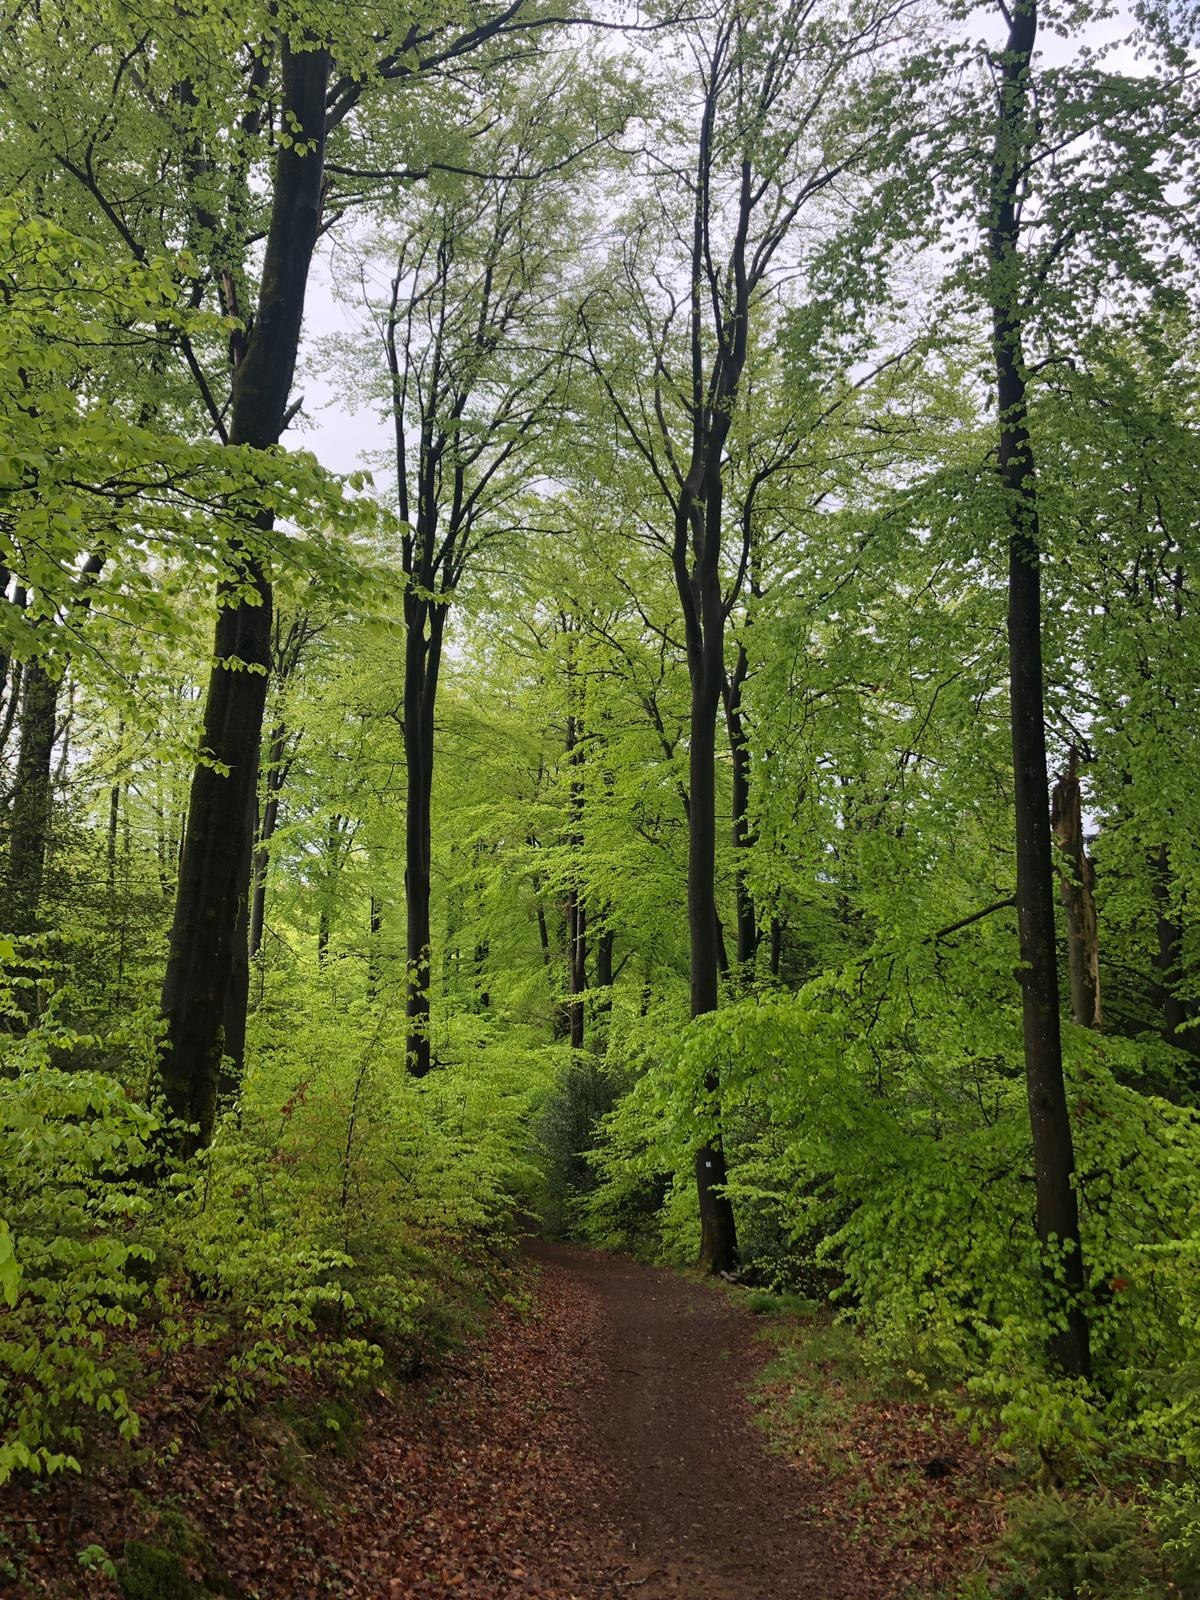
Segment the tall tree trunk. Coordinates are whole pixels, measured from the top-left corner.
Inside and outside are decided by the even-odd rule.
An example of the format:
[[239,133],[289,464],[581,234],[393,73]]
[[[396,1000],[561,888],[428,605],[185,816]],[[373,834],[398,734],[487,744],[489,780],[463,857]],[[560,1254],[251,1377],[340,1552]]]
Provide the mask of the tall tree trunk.
[[1072,1017],[1079,1025],[1099,1031],[1102,1026],[1098,931],[1094,894],[1095,870],[1087,854],[1083,830],[1081,788],[1078,775],[1078,750],[1072,745],[1067,771],[1059,776],[1051,797],[1051,825],[1063,862],[1059,870],[1060,898],[1067,914],[1068,954]]
[[19,729],[19,752],[11,803],[11,827],[9,847],[9,904],[6,931],[23,935],[36,931],[47,853],[52,810],[52,765],[57,726],[58,685],[38,660],[27,663],[23,676]]
[[332,914],[335,906],[338,881],[341,865],[341,839],[344,819],[338,814],[331,814],[327,821],[318,923],[317,952],[319,968],[324,968],[328,956],[331,934]]
[[569,1021],[566,1007],[562,1002],[558,962],[555,944],[551,937],[539,879],[535,878],[535,915],[543,964],[547,977],[552,1010],[551,1015],[552,1038],[557,1042],[569,1036]]
[[605,1013],[611,1011],[612,1003],[612,987],[614,980],[614,954],[615,938],[614,929],[605,919],[596,940],[595,981],[597,989],[602,993],[597,1003],[597,1013]]
[[573,704],[578,692],[578,680],[574,669],[573,640],[568,638],[566,752],[571,775],[568,804],[568,824],[569,878],[566,907],[567,985],[566,1030],[572,1049],[582,1049],[585,1037],[585,995],[587,987],[587,932],[586,907],[580,884],[579,860],[583,847],[583,805],[582,765],[584,756],[580,721]]
[[490,1008],[490,993],[487,981],[487,970],[490,947],[488,940],[483,940],[475,945],[473,955],[475,995],[475,1009],[481,1012],[487,1012]]
[[[707,453],[707,466],[694,460],[692,469],[699,482],[683,495],[676,513],[674,571],[684,617],[691,693],[689,728],[689,803],[688,908],[690,963],[691,1014],[694,1019],[718,1008],[719,974],[725,961],[716,905],[716,725],[724,674],[724,613],[718,561],[721,508],[720,456],[728,420],[717,420],[721,438]],[[696,1149],[694,1163],[701,1231],[699,1266],[713,1273],[733,1270],[737,1257],[736,1228],[731,1204],[724,1190],[726,1167],[719,1131],[719,1081],[710,1074],[705,1088],[716,1104],[716,1133]]]
[[11,678],[8,698],[0,728],[0,756],[7,748],[9,739],[17,719],[23,696],[24,666],[20,659],[11,663]]
[[749,819],[751,756],[742,711],[742,690],[749,671],[749,662],[744,643],[740,638],[737,643],[735,663],[724,689],[727,731],[731,755],[731,836],[735,865],[736,943],[737,979],[743,985],[751,982],[760,939],[755,907],[747,882],[747,853],[754,842]]
[[[116,892],[118,842],[121,818],[122,785],[119,776],[110,787],[106,841],[107,885],[110,896]],[[118,745],[123,744],[125,733],[124,719],[118,719]]]
[[572,1048],[581,1049],[585,1041],[585,997],[587,989],[587,969],[586,906],[576,886],[569,892],[567,922],[568,966],[568,1037]]
[[119,781],[111,785],[109,792],[109,808],[106,843],[107,883],[110,895],[116,892],[116,867],[121,805],[122,786]]
[[[238,921],[248,884],[252,814],[270,659],[272,594],[266,573],[253,551],[231,551],[242,581],[222,584],[201,741],[202,757],[193,774],[162,999],[166,1036],[160,1070],[164,1095],[172,1113],[195,1130],[178,1141],[185,1155],[211,1138],[227,1019],[227,999],[238,946]],[[306,284],[320,221],[324,167],[325,103],[330,71],[328,51],[295,51],[283,44],[280,116],[291,128],[294,141],[278,153],[257,315],[234,376],[229,443],[265,450],[276,446],[283,432],[301,332]],[[265,509],[253,519],[259,533],[270,532],[274,516]]]
[[[720,692],[720,668],[709,660],[694,677],[691,702],[689,768],[690,814],[688,892],[690,950],[691,1014],[696,1017],[717,1009],[721,959],[715,892],[716,801],[715,770],[716,719]],[[713,1273],[733,1270],[737,1257],[736,1231],[731,1203],[723,1191],[727,1175],[723,1149],[718,1135],[704,1143],[696,1150],[694,1164],[701,1228],[699,1266]],[[711,1077],[705,1085],[710,1096],[719,1097],[719,1083]]]
[[246,860],[237,913],[230,978],[225,999],[223,1052],[218,1087],[219,1098],[227,1102],[239,1095],[244,1072],[250,981],[249,922],[250,856],[253,845],[253,812],[256,808],[253,788],[251,794],[251,813],[245,835]]
[[781,974],[784,939],[784,921],[777,915],[773,915],[770,922],[769,933],[769,957],[768,970],[772,979],[778,980]]
[[999,408],[999,469],[1010,521],[1008,636],[1016,837],[1016,898],[1020,942],[1025,1068],[1034,1157],[1037,1229],[1046,1258],[1044,1290],[1051,1326],[1047,1352],[1054,1365],[1071,1376],[1090,1372],[1089,1328],[1084,1306],[1085,1284],[1074,1173],[1074,1148],[1063,1075],[1054,907],[1054,862],[1048,798],[1041,618],[1040,543],[1034,457],[1028,430],[1019,255],[1020,227],[1019,201],[1029,136],[1031,60],[1037,31],[1036,0],[1015,0],[1001,68],[992,174],[992,211],[989,230],[993,340]]
[[430,1032],[432,796],[435,745],[434,719],[446,607],[409,591],[405,598],[406,635],[403,736],[406,759],[406,968],[407,1063],[415,1077],[425,1076],[432,1064]]
[[[15,663],[8,651],[0,647],[0,702],[4,701],[5,694],[9,689],[9,673]],[[13,577],[12,571],[0,564],[0,601],[8,602],[8,589]],[[0,741],[0,753],[4,746]],[[14,596],[14,601],[9,603],[15,605],[16,601]],[[14,683],[13,692],[17,691]],[[20,594],[19,587],[15,593]],[[24,602],[20,603],[22,610]]]

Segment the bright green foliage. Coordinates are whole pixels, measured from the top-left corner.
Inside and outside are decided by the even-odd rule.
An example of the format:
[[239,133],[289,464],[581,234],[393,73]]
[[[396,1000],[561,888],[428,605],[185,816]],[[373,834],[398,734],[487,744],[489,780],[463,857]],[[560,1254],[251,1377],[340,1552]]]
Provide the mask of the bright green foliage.
[[[110,1422],[125,1438],[137,1435],[136,1364],[122,1355],[124,1331],[155,1324],[157,1345],[174,1349],[219,1340],[226,1352],[215,1390],[224,1403],[247,1403],[282,1385],[297,1367],[351,1389],[388,1363],[403,1369],[423,1365],[453,1336],[474,1278],[491,1279],[498,1242],[512,1230],[515,1212],[538,1204],[540,1182],[530,1125],[562,1052],[490,1038],[487,1029],[461,1028],[453,1044],[461,1060],[421,1086],[397,1070],[396,1044],[360,1002],[347,1012],[317,1012],[298,1033],[287,1006],[264,1007],[258,1016],[258,1065],[248,1082],[240,1119],[227,1118],[204,1157],[163,1184],[155,1151],[157,1123],[112,1077],[35,1064],[0,1082],[0,1152],[8,1193],[3,1282],[11,1307],[0,1322],[0,1463],[6,1476],[19,1467],[48,1472],[76,1465],[90,1434]],[[55,1034],[56,1052],[87,1045]]]
[[[36,658],[59,686],[37,932],[0,945],[0,1476],[85,1464],[90,1444],[138,1428],[131,1350],[203,1351],[220,1404],[263,1404],[300,1371],[345,1388],[437,1359],[502,1271],[526,1220],[678,1263],[696,1255],[693,1153],[720,1132],[746,1275],[762,1293],[833,1303],[836,1340],[919,1383],[947,1382],[1060,1473],[1133,1457],[1161,1493],[1159,1534],[1180,1573],[1195,1563],[1200,1432],[1200,634],[1197,627],[1200,371],[1195,270],[1195,71],[1172,10],[1145,22],[1137,70],[1109,70],[1087,6],[1056,17],[1027,158],[1026,254],[998,269],[981,265],[996,60],[974,41],[982,19],[955,2],[903,27],[885,61],[828,68],[864,4],[820,4],[785,45],[799,65],[751,129],[721,126],[713,248],[748,153],[771,174],[775,221],[813,178],[754,313],[722,474],[726,672],[739,678],[750,790],[736,843],[728,730],[718,731],[716,895],[727,962],[718,1012],[688,1024],[689,681],[670,566],[671,502],[695,407],[684,335],[695,177],[688,42],[666,29],[644,55],[563,47],[539,64],[533,29],[458,53],[465,8],[429,16],[428,54],[393,48],[394,9],[239,5],[57,6],[45,0],[0,35],[0,568],[0,889],[6,888],[24,717],[15,672]],[[234,451],[218,444],[276,158],[297,136],[274,115],[281,28],[333,47],[335,83],[324,222],[369,218],[333,258],[341,299],[363,323],[319,350],[346,407],[401,414],[408,472],[435,547],[458,516],[436,710],[432,843],[431,1073],[414,1082],[405,1066],[404,526],[389,473],[338,484],[302,451]],[[1006,513],[994,468],[986,271],[1015,272],[1028,308],[1028,386],[1044,559],[1047,732],[1052,773],[1076,750],[1096,893],[1104,1032],[1067,1026],[1067,1067],[1096,1375],[1064,1385],[1045,1369],[1037,1241],[1017,983],[1005,620]],[[210,1148],[182,1168],[165,1163],[151,1105],[159,985],[208,657],[212,584],[240,599],[248,547],[275,583],[277,649],[259,774],[263,940],[250,966],[248,1051]],[[1079,1527],[1049,1498],[1012,1531],[1012,1596],[1153,1595],[1139,1515],[1104,1501]],[[566,930],[584,908],[587,992],[569,994]],[[775,45],[775,15],[755,5],[743,45],[756,70]],[[150,1548],[125,1555],[125,1584],[173,1581]],[[739,893],[753,902],[758,947],[734,962]],[[401,352],[394,386],[383,348],[393,283]],[[565,1043],[568,1001],[583,1006],[584,1048]],[[246,511],[274,514],[267,541]]]
[[96,1418],[115,1426],[122,1437],[136,1436],[138,1423],[116,1335],[135,1324],[155,1254],[143,1240],[148,1201],[136,1180],[136,1169],[147,1161],[155,1122],[115,1081],[102,1075],[36,1068],[0,1081],[0,1158],[5,1176],[7,1218],[2,1243],[12,1251],[4,1284],[10,1307],[0,1323],[0,1482],[18,1468],[47,1473],[78,1466],[76,1456]]

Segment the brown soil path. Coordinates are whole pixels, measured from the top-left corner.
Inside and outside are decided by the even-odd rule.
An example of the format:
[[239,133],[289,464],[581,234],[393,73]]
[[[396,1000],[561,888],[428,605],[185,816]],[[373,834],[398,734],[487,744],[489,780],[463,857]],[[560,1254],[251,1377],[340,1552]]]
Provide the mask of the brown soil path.
[[[812,1468],[769,1454],[745,1396],[764,1355],[752,1318],[719,1289],[615,1257],[568,1246],[533,1243],[527,1252],[541,1268],[530,1305],[495,1307],[485,1338],[442,1363],[424,1382],[381,1390],[363,1410],[358,1448],[344,1457],[324,1451],[304,1455],[272,1410],[197,1415],[204,1352],[187,1351],[153,1388],[138,1453],[94,1462],[83,1479],[29,1485],[0,1502],[0,1595],[75,1600],[119,1600],[120,1586],[99,1569],[81,1571],[78,1550],[96,1544],[118,1558],[139,1540],[161,1545],[170,1531],[165,1515],[182,1516],[210,1553],[189,1558],[190,1595],[231,1594],[255,1600],[716,1600],[890,1600],[916,1591],[898,1577],[894,1557],[843,1515]],[[2,1557],[21,1546],[20,1576]],[[213,1564],[224,1576],[200,1589]]]
[[596,1596],[630,1594],[646,1600],[686,1596],[690,1600],[830,1600],[889,1592],[876,1575],[863,1572],[864,1552],[842,1549],[812,1507],[813,1496],[800,1469],[768,1453],[745,1394],[764,1353],[753,1337],[752,1319],[719,1291],[624,1259],[561,1245],[535,1243],[529,1252],[542,1266],[552,1298],[563,1279],[592,1303],[591,1337],[574,1397],[571,1445],[602,1478],[595,1499],[567,1514],[566,1539],[593,1552],[592,1561],[577,1560],[576,1571],[591,1566]]

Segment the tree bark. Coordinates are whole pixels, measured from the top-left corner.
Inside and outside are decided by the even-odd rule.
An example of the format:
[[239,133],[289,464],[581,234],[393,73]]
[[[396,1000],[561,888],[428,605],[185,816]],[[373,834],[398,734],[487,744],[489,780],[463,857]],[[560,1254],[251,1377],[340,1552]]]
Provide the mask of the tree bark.
[[781,974],[784,942],[784,921],[776,915],[771,917],[769,932],[769,957],[768,970],[772,979],[778,980]]
[[[723,502],[723,457],[747,355],[751,281],[746,262],[746,242],[754,198],[750,161],[742,159],[736,236],[727,274],[717,279],[710,249],[712,149],[720,91],[715,70],[708,83],[700,130],[693,221],[690,317],[692,436],[688,465],[675,502],[671,561],[682,613],[690,683],[688,912],[690,955],[691,1016],[695,1018],[717,1009],[724,953],[716,902],[716,722],[725,676],[724,650],[726,617],[720,566]],[[720,1136],[720,1083],[714,1072],[705,1083],[715,1106],[714,1134],[696,1150],[694,1163],[701,1230],[699,1266],[713,1273],[732,1270],[737,1260],[736,1228],[731,1204],[724,1190],[726,1171]],[[724,284],[731,288],[731,300],[716,313],[716,351],[712,371],[706,370],[701,333],[705,290],[718,308]]]
[[59,686],[38,660],[31,660],[24,668],[19,719],[19,751],[11,804],[9,852],[8,912],[5,932],[24,936],[36,932],[47,855],[51,817],[53,751],[56,739]]
[[9,740],[18,715],[23,696],[24,665],[19,659],[11,662],[11,678],[8,698],[0,728],[0,756],[7,749]]
[[250,984],[249,922],[250,918],[250,860],[253,844],[253,814],[256,809],[253,788],[249,816],[245,833],[245,859],[238,904],[229,984],[226,993],[223,1023],[224,1043],[217,1097],[227,1103],[233,1100],[240,1091],[244,1071]]
[[742,690],[749,671],[749,660],[743,641],[738,639],[734,668],[725,686],[724,697],[732,773],[731,814],[731,836],[735,865],[736,949],[738,983],[746,986],[751,982],[760,939],[755,906],[747,883],[747,853],[754,843],[749,817],[751,763],[750,748],[742,713]]
[[999,416],[999,473],[1005,490],[1009,523],[1008,641],[1016,835],[1016,898],[1020,943],[1025,1069],[1035,1168],[1036,1222],[1046,1261],[1045,1300],[1050,1321],[1048,1355],[1053,1365],[1070,1376],[1090,1372],[1089,1328],[1084,1306],[1085,1281],[1074,1178],[1074,1149],[1063,1074],[1054,903],[1054,863],[1048,799],[1041,614],[1040,543],[1034,456],[1029,436],[1019,274],[1020,196],[1029,135],[1031,62],[1037,30],[1036,0],[1015,0],[1001,66],[992,175],[992,209],[989,224],[990,291]]
[[1095,872],[1087,853],[1083,834],[1081,789],[1078,774],[1078,750],[1072,745],[1067,771],[1059,776],[1051,797],[1051,826],[1063,860],[1059,873],[1060,898],[1067,914],[1068,958],[1072,1016],[1077,1024],[1098,1031],[1102,1028],[1098,931],[1094,894]]
[[[166,1035],[159,1074],[169,1111],[192,1130],[179,1137],[180,1153],[188,1154],[211,1139],[227,1022],[226,1003],[236,956],[239,917],[250,871],[252,814],[270,659],[272,590],[261,561],[251,548],[230,551],[239,581],[225,581],[219,593],[213,664],[205,701],[200,760],[193,774],[162,999]],[[229,444],[270,450],[282,436],[300,339],[307,278],[320,223],[324,167],[325,103],[331,63],[326,50],[295,51],[283,44],[281,113],[296,138],[278,154],[257,314],[234,375]],[[264,509],[251,520],[261,534],[272,529],[273,515]]]
[[566,753],[571,774],[568,804],[569,879],[566,906],[567,979],[566,1031],[572,1049],[583,1049],[585,1037],[585,995],[587,987],[587,929],[586,906],[580,883],[579,858],[583,848],[583,794],[582,773],[583,751],[580,720],[572,703],[578,690],[574,668],[573,641],[568,638],[567,686],[568,713],[566,727]]
[[368,957],[367,966],[367,993],[369,999],[374,999],[378,993],[381,977],[381,952],[380,947],[383,922],[383,909],[381,900],[372,891],[369,902]]
[[446,607],[409,590],[405,597],[406,637],[403,736],[406,759],[406,964],[407,1062],[412,1075],[422,1078],[432,1066],[430,1031],[432,791],[434,760],[434,718]]
[[614,955],[615,937],[613,928],[605,922],[596,938],[595,980],[596,986],[602,993],[597,1005],[597,1011],[604,1013],[611,1011],[612,1003],[611,991],[614,980]]
[[[110,786],[109,795],[109,806],[106,841],[107,883],[110,895],[114,894],[116,889],[116,868],[122,793],[122,785],[119,780]],[[119,731],[123,734],[123,725]]]

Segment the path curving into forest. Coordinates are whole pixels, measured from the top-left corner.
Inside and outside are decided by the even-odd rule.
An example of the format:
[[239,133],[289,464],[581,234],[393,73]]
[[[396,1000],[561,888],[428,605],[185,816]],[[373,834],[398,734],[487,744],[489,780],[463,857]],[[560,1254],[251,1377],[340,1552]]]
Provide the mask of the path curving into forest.
[[764,1358],[749,1315],[718,1289],[619,1257],[537,1240],[528,1250],[541,1267],[548,1299],[566,1294],[583,1301],[588,1345],[575,1353],[578,1372],[570,1403],[571,1421],[563,1442],[568,1456],[574,1451],[587,1495],[564,1515],[564,1544],[576,1548],[575,1572],[589,1575],[577,1592],[591,1596],[687,1597],[691,1600],[831,1600],[880,1592],[863,1570],[863,1552],[841,1549],[813,1510],[802,1471],[770,1452],[752,1414],[746,1391]]
[[[876,1504],[865,1518],[812,1462],[770,1453],[747,1393],[766,1356],[757,1319],[718,1286],[580,1247],[529,1240],[525,1251],[536,1271],[515,1273],[479,1336],[445,1353],[419,1382],[382,1384],[364,1399],[350,1450],[300,1449],[301,1437],[274,1408],[201,1422],[207,1380],[191,1351],[153,1392],[137,1457],[102,1464],[80,1482],[29,1486],[0,1509],[0,1552],[27,1525],[40,1529],[15,1592],[0,1571],[0,1593],[78,1600],[121,1600],[115,1574],[81,1571],[77,1552],[88,1545],[127,1556],[138,1545],[182,1551],[192,1585],[169,1593],[279,1600],[733,1600],[877,1600],[941,1592],[956,1556],[991,1537],[994,1506],[985,1450],[973,1463],[965,1440],[946,1443],[919,1406],[873,1407],[861,1430],[837,1441]],[[932,1481],[899,1471],[934,1449],[963,1458],[961,1472]],[[286,1400],[294,1418],[321,1396],[308,1380],[295,1383]],[[896,1539],[916,1495],[920,1513],[906,1538]]]

